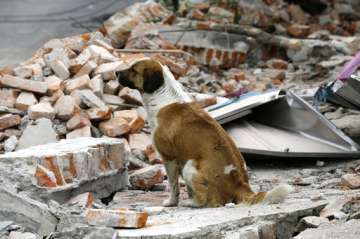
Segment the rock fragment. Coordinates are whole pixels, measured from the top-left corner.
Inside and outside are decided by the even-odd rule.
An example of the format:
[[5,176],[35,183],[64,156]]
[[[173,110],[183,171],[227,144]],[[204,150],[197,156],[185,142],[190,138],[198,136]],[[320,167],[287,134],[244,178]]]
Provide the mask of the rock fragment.
[[7,115],[4,115],[0,116],[0,130],[2,130],[16,126],[20,124],[21,123],[21,119],[19,115],[5,114]]
[[129,179],[129,180],[131,184],[134,188],[146,190],[150,189],[153,185],[160,183],[162,183],[164,179],[164,173],[163,166],[161,165],[154,165],[144,168],[140,169],[130,174]]
[[32,119],[38,119],[44,117],[42,118],[54,119],[56,113],[54,109],[51,105],[50,103],[44,102],[45,103],[40,103],[30,106],[28,110],[28,114],[31,120]]
[[127,103],[137,105],[143,105],[142,99],[141,95],[139,91],[135,89],[131,89],[127,87],[125,87],[119,92],[119,96],[127,102]]
[[360,175],[356,174],[346,174],[341,177],[341,185],[347,187],[351,189],[356,189],[360,188]]
[[34,94],[31,92],[25,92],[25,91],[20,93],[16,100],[16,102],[15,104],[16,108],[22,111],[27,111],[29,107],[38,103],[38,101]]
[[45,94],[47,91],[47,84],[43,82],[36,81],[23,79],[21,78],[8,75],[7,75],[0,78],[0,83],[4,86],[20,89],[25,91],[29,91],[31,92]]
[[130,131],[130,127],[128,123],[125,119],[118,117],[114,117],[107,121],[101,122],[99,126],[100,130],[106,135],[111,137],[115,137],[123,135],[129,132]]

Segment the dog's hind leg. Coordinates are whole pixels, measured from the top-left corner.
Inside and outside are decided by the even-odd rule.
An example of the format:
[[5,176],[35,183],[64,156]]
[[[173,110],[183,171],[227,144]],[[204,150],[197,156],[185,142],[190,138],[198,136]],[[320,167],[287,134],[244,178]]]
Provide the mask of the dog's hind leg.
[[178,164],[176,160],[164,160],[164,163],[170,187],[170,197],[163,202],[163,206],[169,207],[173,206],[177,206],[179,201],[179,193],[180,195],[178,178],[179,176],[179,168]]
[[182,203],[183,206],[190,207],[201,207],[206,205],[207,204],[208,192],[208,184],[206,179],[202,177],[201,173],[197,171],[197,170],[193,165],[193,164],[192,160],[188,160],[183,169],[182,174],[185,182],[188,188],[188,191],[190,188],[190,195],[189,193],[190,198]]

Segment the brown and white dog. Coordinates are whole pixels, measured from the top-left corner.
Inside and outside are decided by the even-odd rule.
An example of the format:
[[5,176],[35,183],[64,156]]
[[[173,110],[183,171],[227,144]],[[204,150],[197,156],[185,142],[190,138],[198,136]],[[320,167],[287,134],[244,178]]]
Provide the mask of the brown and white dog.
[[153,60],[149,59],[136,63],[131,69],[118,73],[119,82],[123,85],[139,89],[143,94],[144,104],[148,114],[149,122],[153,132],[153,143],[161,155],[164,162],[171,190],[170,198],[164,202],[164,206],[176,206],[179,202],[179,189],[178,178],[181,174],[188,188],[189,199],[182,205],[193,207],[212,207],[221,206],[227,203],[245,203],[252,204],[262,202],[276,203],[284,200],[290,191],[290,186],[286,185],[279,186],[268,192],[253,192],[249,184],[246,166],[243,158],[232,140],[220,125],[203,110],[191,101],[190,97],[185,93],[180,84],[174,78],[168,68]]

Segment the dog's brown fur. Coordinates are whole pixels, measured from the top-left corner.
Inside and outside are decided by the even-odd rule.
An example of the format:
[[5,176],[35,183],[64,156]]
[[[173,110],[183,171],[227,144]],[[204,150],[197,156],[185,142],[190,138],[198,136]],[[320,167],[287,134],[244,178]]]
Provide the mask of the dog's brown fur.
[[[256,203],[262,201],[265,196],[266,192],[254,193],[249,186],[248,177],[243,158],[232,140],[220,125],[197,105],[188,103],[173,103],[161,109],[157,116],[158,126],[154,134],[154,143],[159,152],[162,156],[164,161],[176,160],[182,170],[188,160],[191,160],[198,173],[193,177],[191,186],[194,193],[193,198],[199,206],[208,206],[212,207],[219,206],[232,202],[238,203],[242,202],[251,203]],[[230,165],[234,165],[234,170],[226,174],[224,168]]]
[[227,203],[245,203],[252,204],[264,201],[282,201],[288,192],[288,188],[280,187],[270,192],[262,192],[254,193],[250,187],[245,163],[243,158],[232,140],[221,126],[202,109],[194,103],[170,103],[178,101],[170,99],[168,104],[165,98],[177,97],[169,95],[163,86],[168,86],[174,84],[168,76],[165,81],[163,67],[155,61],[148,60],[137,64],[127,72],[118,75],[120,83],[131,85],[146,93],[149,98],[149,107],[154,105],[153,99],[159,97],[160,106],[159,110],[151,111],[157,113],[149,119],[155,121],[153,136],[155,146],[163,158],[171,189],[171,196],[163,205],[168,206],[176,206],[179,201],[179,195],[178,176],[182,174],[188,188],[190,200],[187,202],[187,206],[200,207],[212,207],[221,206]]

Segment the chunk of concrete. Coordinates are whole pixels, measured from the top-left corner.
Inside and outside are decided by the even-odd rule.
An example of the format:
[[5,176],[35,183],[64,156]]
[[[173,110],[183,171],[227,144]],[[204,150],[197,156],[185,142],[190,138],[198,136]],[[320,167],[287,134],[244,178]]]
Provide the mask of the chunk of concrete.
[[31,92],[25,92],[25,91],[20,93],[16,100],[16,105],[15,103],[16,108],[22,111],[27,111],[29,107],[38,103],[38,101],[34,94]]
[[50,213],[48,206],[38,201],[36,201],[24,195],[21,195],[1,187],[0,188],[0,202],[1,206],[0,211],[0,221],[5,220],[9,220],[13,221],[17,224],[30,231],[35,232],[41,236],[46,236],[54,231],[57,223],[57,218]]
[[51,120],[50,120],[46,118],[39,118],[32,124],[28,124],[27,126],[20,137],[18,145],[16,149],[18,150],[28,148],[34,146],[50,143],[55,142],[57,142],[57,134],[53,128],[53,124],[52,124]]
[[54,119],[56,113],[54,109],[51,105],[51,104],[47,102],[42,102],[44,103],[40,103],[30,106],[28,110],[28,114],[31,120],[32,119],[36,119],[43,118]]
[[33,198],[43,198],[53,199],[59,202],[63,203],[67,201],[72,197],[87,192],[93,192],[96,198],[106,197],[115,191],[126,188],[127,184],[127,172],[125,166],[128,157],[122,141],[112,138],[86,138],[69,139],[43,145],[36,146],[10,153],[0,155],[0,176],[2,181],[2,185],[10,185],[20,191],[24,191]]

